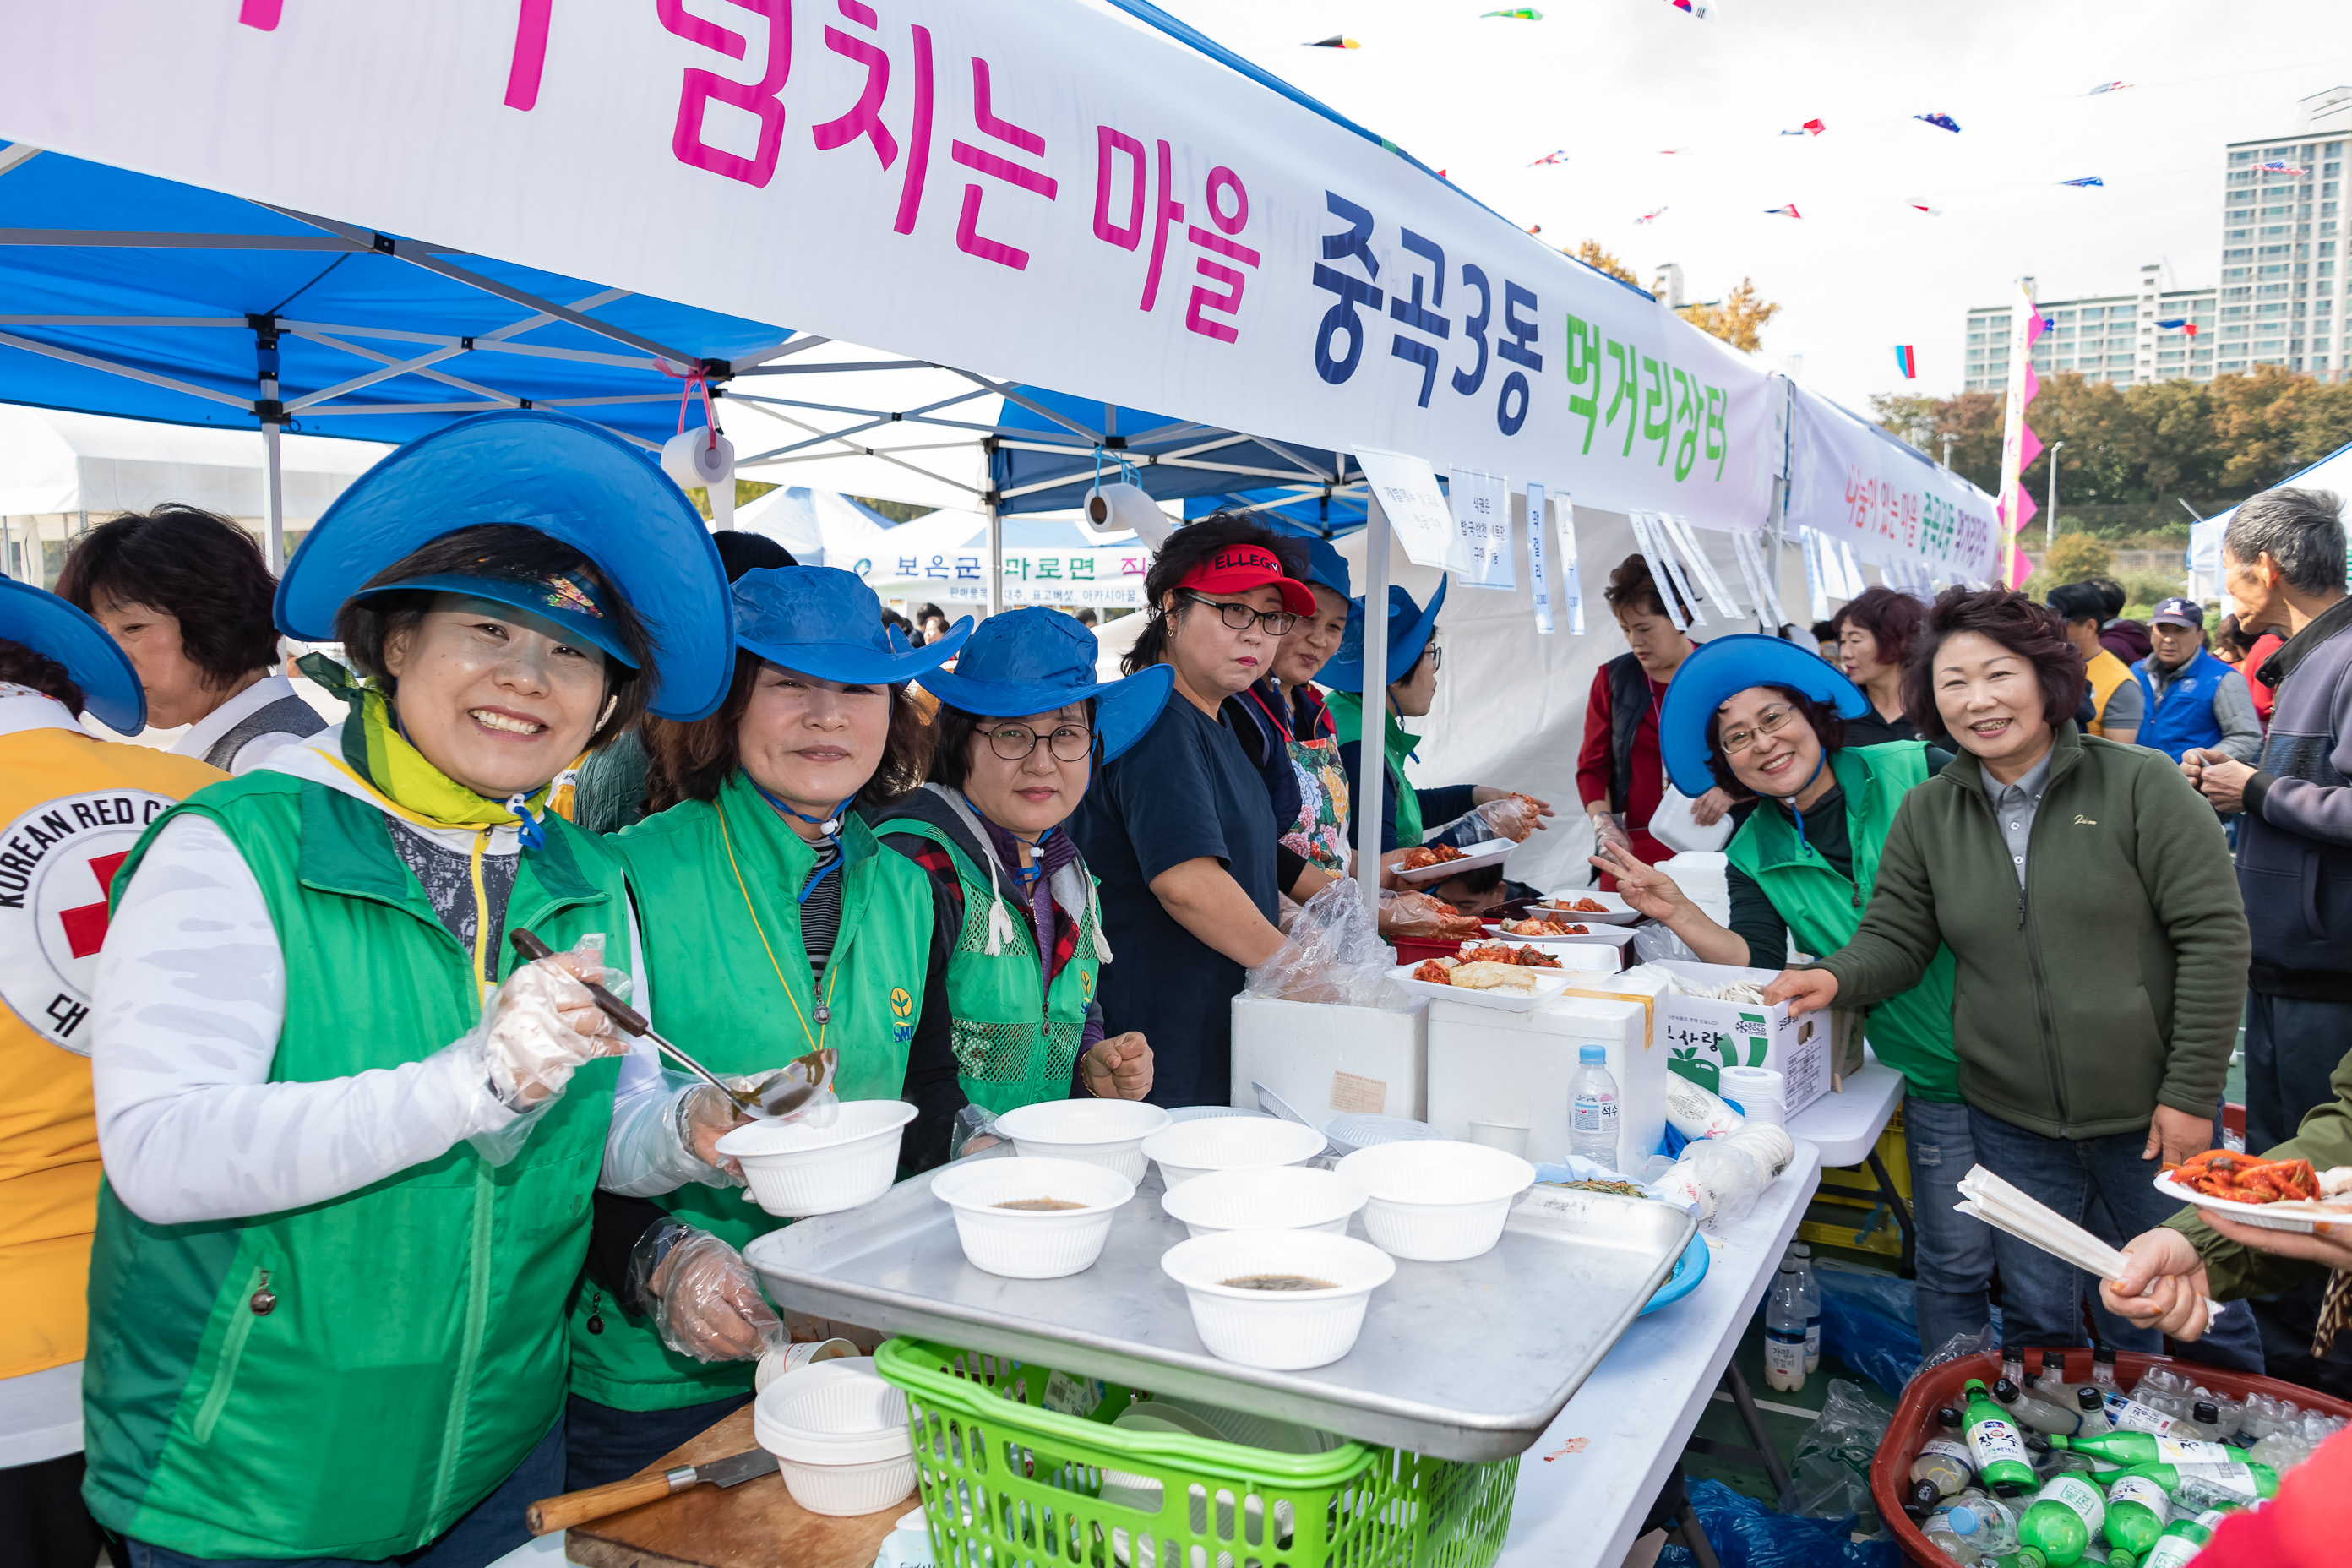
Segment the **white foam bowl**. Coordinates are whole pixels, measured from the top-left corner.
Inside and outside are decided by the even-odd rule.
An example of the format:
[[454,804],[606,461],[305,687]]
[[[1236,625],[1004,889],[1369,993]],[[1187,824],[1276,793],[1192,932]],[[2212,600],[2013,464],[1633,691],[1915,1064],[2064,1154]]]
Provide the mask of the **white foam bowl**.
[[[1351,1237],[1310,1231],[1255,1229],[1222,1232],[1181,1242],[1162,1256],[1161,1268],[1185,1289],[1196,1331],[1213,1355],[1239,1364],[1271,1370],[1301,1370],[1327,1365],[1348,1355],[1360,1333],[1371,1292],[1391,1278],[1396,1265],[1382,1250]],[[1226,1279],[1255,1274],[1297,1274],[1331,1281],[1329,1289],[1287,1292],[1261,1291],[1223,1284]]]
[[1213,1172],[1257,1170],[1297,1164],[1321,1152],[1327,1145],[1325,1136],[1317,1129],[1272,1118],[1226,1118],[1171,1124],[1143,1140],[1141,1153],[1158,1163],[1169,1190]]
[[1148,1163],[1141,1150],[1143,1140],[1170,1124],[1169,1111],[1148,1102],[1090,1099],[1042,1101],[1015,1109],[997,1118],[996,1131],[1013,1140],[1020,1155],[1080,1161],[1110,1168],[1131,1183],[1142,1180]]
[[1383,1143],[1349,1154],[1339,1163],[1336,1173],[1360,1185],[1370,1196],[1363,1213],[1366,1232],[1375,1245],[1397,1258],[1434,1263],[1477,1258],[1497,1244],[1513,1201],[1535,1181],[1534,1166],[1521,1157],[1487,1146],[1454,1140]]
[[[1012,1279],[1054,1279],[1078,1273],[1091,1267],[1103,1249],[1118,1209],[1134,1197],[1134,1181],[1098,1163],[1024,1156],[953,1163],[934,1176],[931,1192],[953,1209],[959,1239],[968,1262],[985,1272]],[[1068,1210],[1014,1210],[994,1206],[1002,1202],[1052,1197],[1087,1205]]]
[[889,1190],[898,1171],[901,1129],[919,1114],[916,1106],[898,1100],[843,1101],[831,1125],[814,1128],[795,1122],[759,1121],[728,1132],[717,1142],[717,1151],[738,1160],[754,1199],[770,1215],[795,1218],[840,1212],[869,1202]]
[[1349,1217],[1364,1206],[1368,1195],[1356,1183],[1331,1171],[1293,1165],[1258,1169],[1213,1172],[1168,1189],[1160,1203],[1165,1213],[1185,1225],[1192,1238],[1233,1230],[1266,1228],[1345,1234]]
[[753,1405],[754,1440],[776,1457],[789,1493],[807,1511],[832,1516],[873,1514],[903,1500],[915,1487],[917,1474],[906,1394],[877,1377],[871,1358],[841,1358],[808,1367],[761,1392]]

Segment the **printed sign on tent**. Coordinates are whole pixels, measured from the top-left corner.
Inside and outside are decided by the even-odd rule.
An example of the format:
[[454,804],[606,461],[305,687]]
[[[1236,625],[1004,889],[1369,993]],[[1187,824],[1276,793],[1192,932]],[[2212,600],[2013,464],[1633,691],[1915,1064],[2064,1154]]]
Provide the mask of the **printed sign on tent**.
[[1359,447],[1353,454],[1364,468],[1368,487],[1374,492],[1407,556],[1418,565],[1450,571],[1455,524],[1431,464],[1420,457]]
[[1831,614],[1830,593],[1825,578],[1822,558],[1823,542],[1817,532],[1810,528],[1800,528],[1799,532],[1810,602],[1811,618],[1815,622],[1826,621]]
[[[1532,596],[1537,631],[1542,635],[1552,635],[1555,629],[1549,575],[1546,555],[1546,498],[1543,485],[1531,481],[1527,487],[1525,500],[1526,531],[1528,542]],[[1572,555],[1568,558],[1568,571],[1574,573]]]
[[1563,493],[1552,503],[1558,521],[1559,555],[1563,563],[1562,590],[1570,636],[1583,636],[1586,630],[1580,563],[1571,496]]
[[1517,585],[1507,478],[1457,467],[1449,475],[1449,503],[1454,527],[1445,564],[1456,585],[1514,592]]

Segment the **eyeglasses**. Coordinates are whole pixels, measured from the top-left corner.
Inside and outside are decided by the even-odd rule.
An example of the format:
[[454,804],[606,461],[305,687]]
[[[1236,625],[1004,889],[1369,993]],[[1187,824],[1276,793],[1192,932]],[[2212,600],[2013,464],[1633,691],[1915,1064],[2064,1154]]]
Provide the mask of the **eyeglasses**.
[[1719,737],[1721,747],[1727,756],[1735,754],[1748,748],[1760,736],[1777,732],[1796,715],[1794,709],[1783,708],[1767,709],[1759,717],[1753,727],[1734,730]]
[[1041,741],[1047,745],[1051,755],[1064,763],[1078,763],[1090,755],[1093,746],[1093,731],[1083,725],[1064,725],[1043,736],[1023,725],[1011,724],[993,727],[986,731],[991,751],[1000,759],[1013,763],[1028,759]]
[[1431,672],[1434,673],[1442,669],[1443,658],[1443,647],[1433,644],[1426,647],[1423,656]]
[[1288,635],[1299,618],[1296,614],[1286,611],[1256,612],[1245,605],[1215,601],[1188,588],[1181,591],[1187,599],[1218,611],[1221,620],[1230,630],[1247,631],[1255,622],[1268,636],[1278,637]]

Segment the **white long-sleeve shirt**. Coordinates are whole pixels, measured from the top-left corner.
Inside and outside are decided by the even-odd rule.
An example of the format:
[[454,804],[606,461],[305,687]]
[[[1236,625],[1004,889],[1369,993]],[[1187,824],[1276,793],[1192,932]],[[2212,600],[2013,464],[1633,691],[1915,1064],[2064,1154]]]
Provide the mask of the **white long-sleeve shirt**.
[[[319,1081],[269,1081],[285,1013],[286,963],[259,885],[227,836],[209,818],[184,815],[165,826],[121,900],[100,958],[93,1011],[92,1068],[100,1142],[109,1180],[129,1208],[154,1224],[176,1224],[249,1216],[331,1200],[436,1156],[462,1139],[504,1130],[517,1116],[489,1094],[469,1053],[447,1048],[417,1061]],[[657,1113],[674,1091],[648,1042],[638,1040],[622,1064],[605,1158],[604,1185],[640,1194],[674,1188],[683,1174],[672,1118]],[[311,745],[286,748],[264,765],[370,799]],[[517,854],[516,830],[497,828],[486,854]],[[641,945],[626,910],[631,973],[642,975]],[[473,829],[440,833],[440,842],[470,849]]]

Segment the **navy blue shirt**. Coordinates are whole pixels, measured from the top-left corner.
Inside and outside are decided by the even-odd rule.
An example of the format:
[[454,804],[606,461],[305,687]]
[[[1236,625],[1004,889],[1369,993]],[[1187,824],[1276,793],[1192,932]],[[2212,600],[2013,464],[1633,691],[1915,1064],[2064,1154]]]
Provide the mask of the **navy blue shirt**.
[[1142,1032],[1154,1052],[1155,1081],[1149,1099],[1166,1107],[1228,1103],[1231,1097],[1231,1000],[1243,988],[1244,968],[1198,940],[1170,916],[1150,888],[1150,880],[1177,865],[1207,856],[1218,858],[1269,922],[1276,919],[1277,827],[1264,779],[1233,731],[1174,693],[1148,733],[1101,772],[1071,820],[1069,832],[1097,879],[1105,931],[1114,957],[1102,973],[1100,994],[1107,1033]]

